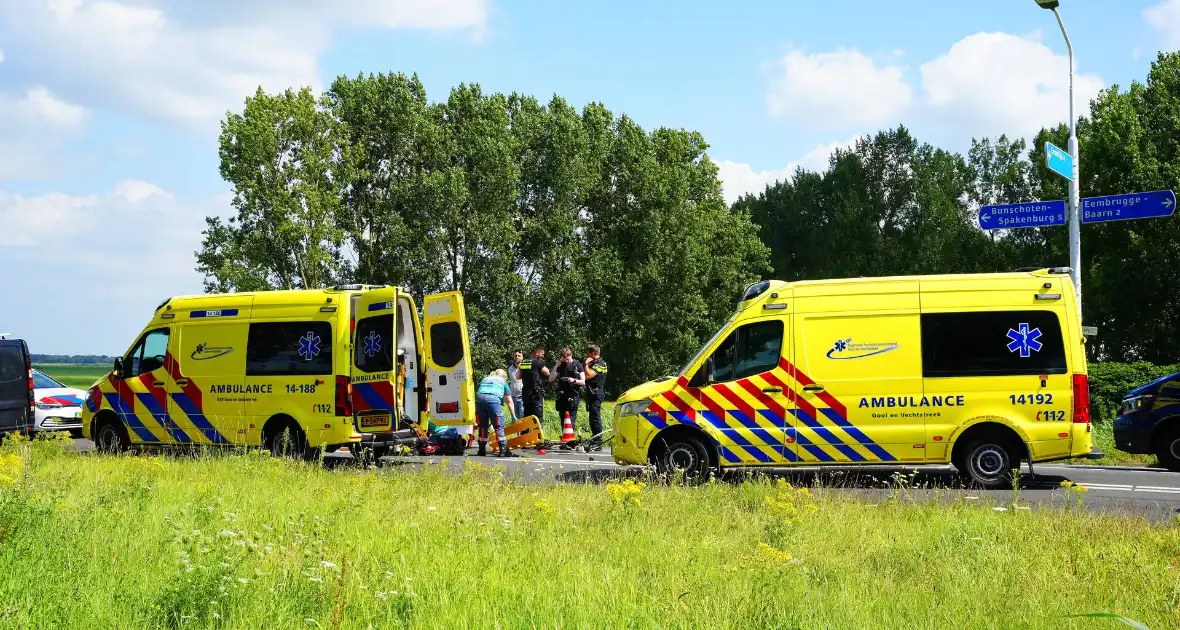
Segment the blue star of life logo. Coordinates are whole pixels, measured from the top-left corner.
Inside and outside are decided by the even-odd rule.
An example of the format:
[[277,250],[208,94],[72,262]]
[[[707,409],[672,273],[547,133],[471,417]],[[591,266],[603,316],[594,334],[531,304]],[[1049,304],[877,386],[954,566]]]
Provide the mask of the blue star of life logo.
[[1006,336],[1011,340],[1007,347],[1011,353],[1019,351],[1022,358],[1030,358],[1032,350],[1038,352],[1042,349],[1042,343],[1038,341],[1042,334],[1038,327],[1029,331],[1029,325],[1026,323],[1020,323],[1017,329],[1010,329]]
[[309,361],[319,354],[321,341],[320,337],[314,334],[314,332],[308,332],[306,336],[300,338],[299,343],[299,355]]
[[380,353],[382,348],[381,343],[381,336],[372,330],[364,340],[364,351],[367,356],[371,358]]
[[837,340],[834,345],[834,351],[842,352],[846,350],[848,342],[852,339],[848,339],[846,340]]

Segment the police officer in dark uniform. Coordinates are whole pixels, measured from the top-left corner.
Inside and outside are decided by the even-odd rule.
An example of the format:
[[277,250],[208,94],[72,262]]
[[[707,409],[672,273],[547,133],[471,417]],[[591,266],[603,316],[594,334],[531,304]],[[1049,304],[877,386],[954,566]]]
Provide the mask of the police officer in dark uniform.
[[[559,419],[563,419],[564,413],[568,412],[572,425],[576,428],[576,417],[580,401],[581,390],[585,383],[584,369],[582,363],[573,358],[571,349],[567,347],[561,351],[561,356],[549,376],[549,382],[557,384],[556,408]],[[568,448],[569,444],[563,444],[562,448]]]
[[545,378],[550,376],[550,371],[544,364],[545,348],[539,345],[533,349],[531,354],[522,361],[519,367],[522,384],[522,394],[524,401],[524,417],[535,416],[538,422],[543,421],[544,415],[543,405],[546,382]]
[[585,363],[586,401],[592,437],[588,446],[588,450],[595,451],[601,451],[601,434],[603,430],[601,416],[601,408],[605,398],[605,391],[608,368],[606,361],[601,357],[601,348],[596,345],[588,345]]

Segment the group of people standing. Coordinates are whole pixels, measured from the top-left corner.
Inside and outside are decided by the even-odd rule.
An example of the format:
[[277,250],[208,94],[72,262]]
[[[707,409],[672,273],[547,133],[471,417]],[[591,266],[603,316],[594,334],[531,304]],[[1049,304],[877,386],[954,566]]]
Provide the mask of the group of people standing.
[[[568,414],[574,428],[581,400],[585,398],[591,434],[586,450],[601,451],[603,434],[601,408],[605,398],[605,390],[608,367],[597,345],[588,345],[584,362],[575,359],[570,348],[563,348],[552,369],[545,365],[545,347],[537,345],[527,359],[521,351],[515,352],[508,368],[495,370],[481,381],[477,394],[477,416],[479,424],[479,455],[486,455],[489,425],[494,425],[500,447],[499,457],[515,457],[508,447],[504,434],[505,419],[503,407],[508,407],[516,419],[535,415],[539,422],[544,416],[543,404],[546,387],[556,385],[556,408],[560,419]],[[563,449],[573,448],[568,444],[562,444]]]

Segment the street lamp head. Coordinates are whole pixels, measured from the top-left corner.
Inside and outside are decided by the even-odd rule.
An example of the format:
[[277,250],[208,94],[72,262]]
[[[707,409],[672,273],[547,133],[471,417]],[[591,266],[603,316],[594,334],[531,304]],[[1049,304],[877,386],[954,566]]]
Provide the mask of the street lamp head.
[[1041,8],[1051,10],[1059,8],[1059,0],[1036,0],[1036,2]]

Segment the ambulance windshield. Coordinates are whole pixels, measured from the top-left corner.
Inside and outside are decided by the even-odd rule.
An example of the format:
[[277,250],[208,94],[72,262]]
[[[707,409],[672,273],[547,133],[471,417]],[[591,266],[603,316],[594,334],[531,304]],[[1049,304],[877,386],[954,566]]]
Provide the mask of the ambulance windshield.
[[714,335],[706,342],[692,359],[678,372],[678,376],[690,376],[686,373],[705,354],[706,350],[714,345],[723,334],[727,332],[730,326],[737,317],[737,312],[730,319],[726,321]]

